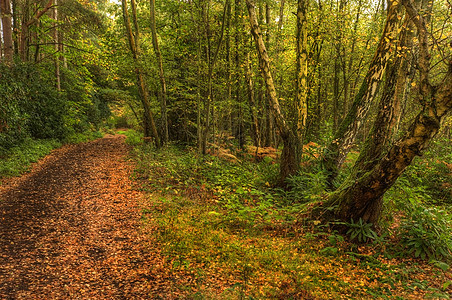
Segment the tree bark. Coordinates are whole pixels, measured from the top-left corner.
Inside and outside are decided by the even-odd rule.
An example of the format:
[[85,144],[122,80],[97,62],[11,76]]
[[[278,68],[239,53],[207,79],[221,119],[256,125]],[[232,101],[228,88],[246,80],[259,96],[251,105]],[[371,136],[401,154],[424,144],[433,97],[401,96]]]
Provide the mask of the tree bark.
[[3,33],[2,31],[3,37],[3,41],[4,49],[3,47],[4,61],[8,64],[12,64],[13,60],[13,45],[12,28],[12,24],[11,5],[9,0],[0,0],[0,8],[2,25]]
[[[144,131],[145,137],[153,136],[156,147],[161,147],[159,136],[154,120],[153,116],[143,75],[143,73],[139,64],[139,57],[138,48],[133,33],[130,21],[127,5],[127,0],[122,0],[122,4],[124,23],[125,23],[126,33],[135,66],[135,72],[137,77],[137,81],[140,98],[142,104],[144,109],[144,114],[143,118],[144,124]],[[136,16],[133,17],[136,19]]]
[[[206,27],[205,36],[206,34],[207,45],[206,54],[208,67],[207,98],[204,111],[204,115],[206,120],[202,135],[202,141],[201,146],[202,154],[207,154],[207,142],[210,130],[211,122],[211,107],[213,100],[213,90],[212,86],[213,82],[213,73],[220,49],[223,41],[225,24],[226,22],[227,9],[229,4],[229,0],[226,0],[223,13],[222,24],[220,35],[214,55],[211,57],[210,27],[208,14],[209,8],[207,7],[207,11],[204,15],[204,23]],[[207,2],[207,6],[209,5],[209,2]]]
[[226,80],[227,90],[226,101],[228,109],[226,111],[227,126],[224,127],[231,131],[232,131],[232,81],[231,58],[231,12],[233,6],[229,5],[227,10],[226,25],[226,46],[225,44],[226,50],[226,68],[227,76]]
[[[442,118],[452,110],[452,62],[448,62],[448,71],[439,85],[433,86],[429,80],[430,62],[430,51],[425,17],[419,13],[411,0],[402,1],[410,18],[415,24],[417,31],[417,38],[420,42],[418,63],[420,76],[420,99],[423,107],[414,120],[405,135],[394,143],[378,162],[369,166],[369,170],[355,180],[350,179],[335,192],[330,195],[326,202],[326,206],[336,206],[334,217],[346,221],[361,219],[366,222],[377,224],[380,215],[383,195],[411,163],[416,156],[421,154],[431,140],[439,130]],[[387,118],[385,126],[392,121]],[[374,124],[377,126],[382,124]]]
[[283,144],[283,148],[281,158],[279,180],[278,185],[285,185],[285,180],[288,176],[296,174],[299,168],[299,162],[297,158],[297,154],[298,140],[296,135],[290,128],[286,119],[282,113],[277,96],[270,65],[270,61],[262,35],[257,20],[254,4],[252,0],[246,0],[251,28],[259,58],[260,69],[266,85],[266,89],[270,100],[270,107],[275,119],[276,124],[280,133]]
[[389,0],[386,23],[382,36],[380,40],[375,54],[365,78],[355,99],[350,110],[336,132],[334,137],[326,149],[324,154],[323,165],[329,174],[328,181],[330,188],[333,188],[333,182],[338,173],[338,170],[344,161],[353,144],[357,133],[363,124],[369,110],[374,100],[376,95],[385,70],[392,55],[391,48],[393,48],[393,39],[398,32],[402,21],[399,14],[401,7],[401,3],[396,0]]
[[400,114],[400,98],[403,93],[400,88],[405,86],[407,79],[409,65],[407,61],[409,57],[409,53],[406,49],[412,49],[414,33],[414,28],[410,25],[411,21],[410,18],[405,18],[404,25],[401,29],[399,41],[395,43],[395,54],[393,59],[388,65],[385,77],[385,81],[383,91],[380,100],[376,119],[369,135],[366,140],[358,158],[354,166],[354,172],[350,175],[358,177],[372,169],[381,158],[384,150],[393,140],[397,121],[399,120],[396,115]]
[[302,144],[306,123],[308,111],[308,83],[307,79],[308,73],[308,64],[307,23],[307,19],[306,17],[309,0],[298,0],[297,13],[297,37],[296,50],[296,67],[297,71],[296,82],[296,105],[297,115],[296,130],[299,144],[296,156],[301,157]]
[[155,0],[150,0],[150,16],[152,39],[153,46],[157,59],[159,72],[159,76],[161,88],[161,100],[160,98],[163,129],[164,132],[163,137],[164,142],[168,142],[169,138],[168,124],[167,111],[167,90],[165,76],[164,77],[163,61],[161,53],[159,46],[156,28],[155,5]]
[[254,145],[257,147],[261,147],[261,143],[260,128],[259,123],[256,103],[254,93],[254,86],[253,82],[251,66],[250,57],[249,53],[247,53],[245,65],[245,76],[247,84],[248,93],[248,97],[251,115],[252,120],[253,134]]

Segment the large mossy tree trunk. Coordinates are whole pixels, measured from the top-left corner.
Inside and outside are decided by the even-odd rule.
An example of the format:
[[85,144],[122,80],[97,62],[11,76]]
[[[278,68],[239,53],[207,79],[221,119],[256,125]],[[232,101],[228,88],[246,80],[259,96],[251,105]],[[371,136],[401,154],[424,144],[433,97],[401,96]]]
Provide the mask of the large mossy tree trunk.
[[[382,198],[384,194],[395,182],[398,178],[412,162],[415,156],[420,155],[423,150],[431,139],[438,131],[440,127],[440,122],[442,117],[446,111],[450,111],[452,107],[452,87],[444,88],[437,95],[441,100],[443,108],[443,113],[436,114],[427,107],[418,115],[405,136],[397,141],[379,163],[371,170],[355,180],[350,179],[343,184],[340,188],[329,196],[326,202],[326,206],[336,206],[334,218],[346,221],[362,219],[364,222],[377,223],[380,216],[382,205]],[[452,79],[452,70],[447,77],[450,83]]]
[[[361,163],[356,178],[350,177],[333,193],[325,201],[324,206],[335,208],[332,218],[348,221],[361,219],[366,222],[377,224],[381,211],[383,194],[388,190],[411,163],[416,156],[421,154],[433,137],[438,131],[443,117],[452,110],[452,62],[448,61],[448,72],[438,85],[434,86],[429,82],[430,60],[430,52],[425,17],[420,14],[411,0],[402,0],[409,17],[415,25],[419,42],[419,56],[418,60],[420,101],[422,108],[403,137],[397,140],[380,159],[369,164]],[[377,122],[375,126],[387,126],[387,124],[381,124]],[[380,123],[384,118],[377,119]]]
[[387,16],[385,26],[374,56],[370,64],[369,69],[363,82],[353,102],[349,111],[336,132],[333,139],[326,148],[323,163],[325,170],[329,173],[328,180],[329,188],[333,188],[333,182],[337,176],[339,169],[353,145],[358,132],[365,120],[368,112],[377,94],[378,89],[389,61],[393,54],[394,43],[393,42],[399,31],[402,21],[400,14],[402,7],[401,3],[395,0],[388,0]]
[[358,177],[369,171],[378,163],[385,151],[393,140],[400,118],[396,118],[400,114],[401,98],[404,92],[402,87],[405,87],[409,77],[409,61],[411,61],[414,33],[414,27],[409,16],[405,16],[403,25],[401,28],[399,40],[394,42],[394,56],[388,64],[385,76],[385,80],[378,107],[377,115],[372,128],[361,150],[358,158],[353,168],[353,172],[349,175],[352,177]]

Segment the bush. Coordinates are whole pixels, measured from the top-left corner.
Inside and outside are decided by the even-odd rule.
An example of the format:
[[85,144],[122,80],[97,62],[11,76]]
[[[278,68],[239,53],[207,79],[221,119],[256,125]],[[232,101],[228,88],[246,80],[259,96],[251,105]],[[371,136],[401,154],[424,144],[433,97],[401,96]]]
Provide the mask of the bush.
[[107,103],[92,86],[90,80],[65,69],[61,69],[65,79],[62,83],[62,92],[58,92],[55,86],[53,73],[48,71],[53,67],[43,64],[38,66],[24,63],[9,67],[0,64],[0,157],[4,157],[11,148],[22,143],[26,138],[41,139],[54,139],[63,140],[69,136],[95,128],[110,114]]

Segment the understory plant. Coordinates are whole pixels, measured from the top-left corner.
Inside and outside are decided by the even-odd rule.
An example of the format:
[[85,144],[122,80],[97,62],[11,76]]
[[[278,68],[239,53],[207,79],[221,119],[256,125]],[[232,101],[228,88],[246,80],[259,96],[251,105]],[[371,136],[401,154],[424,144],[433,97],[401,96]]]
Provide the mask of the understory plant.
[[452,257],[452,221],[450,216],[440,209],[432,207],[428,208],[418,204],[414,204],[407,212],[406,216],[402,218],[399,230],[402,245],[405,247],[407,252],[423,259],[441,259],[450,260]]

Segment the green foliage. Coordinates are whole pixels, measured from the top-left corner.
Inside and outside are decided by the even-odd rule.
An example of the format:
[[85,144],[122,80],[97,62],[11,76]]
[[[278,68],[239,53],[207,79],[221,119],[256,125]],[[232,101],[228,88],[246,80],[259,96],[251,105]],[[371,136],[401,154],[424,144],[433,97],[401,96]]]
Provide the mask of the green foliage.
[[432,144],[422,157],[418,158],[415,163],[410,166],[399,180],[397,184],[399,188],[412,195],[416,192],[416,197],[424,203],[429,205],[442,206],[448,207],[452,202],[452,177],[452,165],[449,163],[452,162],[452,145],[449,139],[445,138],[438,138],[432,142]]
[[36,139],[57,139],[61,141],[67,139],[79,133],[87,131],[101,123],[109,113],[108,106],[98,97],[89,95],[84,88],[83,79],[70,72],[66,72],[65,77],[64,92],[59,93],[54,86],[53,74],[48,74],[47,66],[41,65],[38,69],[35,65],[27,64],[18,64],[12,67],[0,66],[0,156],[4,155],[11,148],[19,144],[28,137]]
[[314,169],[310,172],[303,172],[297,175],[287,178],[289,189],[286,196],[294,201],[304,202],[314,200],[318,200],[319,196],[325,191],[326,185],[326,176],[323,171]]
[[371,223],[366,223],[360,218],[356,224],[352,218],[350,222],[351,223],[344,223],[348,228],[346,234],[349,235],[350,239],[361,243],[366,242],[370,240],[374,240],[378,237],[377,233],[373,230],[373,224]]
[[51,150],[60,146],[62,144],[58,141],[53,139],[49,140],[32,140],[31,138],[27,138],[20,144],[9,149],[7,154],[0,160],[0,177],[17,176],[24,172],[28,170],[30,164],[34,162],[48,154]]
[[137,146],[143,144],[143,133],[137,131],[132,129],[128,129],[130,130],[122,131],[118,131],[118,134],[123,134],[127,137],[125,142],[129,145],[132,146]]
[[407,216],[401,220],[400,230],[399,234],[401,238],[401,242],[406,248],[408,253],[412,254],[416,257],[420,257],[423,259],[429,258],[442,259],[451,259],[452,255],[452,223],[451,216],[436,208],[426,208],[421,205],[414,205],[408,207]]
[[109,128],[118,128],[116,129],[123,128],[129,128],[130,126],[130,125],[126,117],[123,115],[119,116],[113,115],[107,119],[106,126]]

